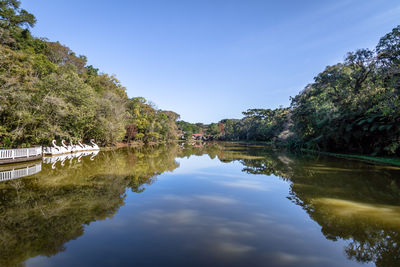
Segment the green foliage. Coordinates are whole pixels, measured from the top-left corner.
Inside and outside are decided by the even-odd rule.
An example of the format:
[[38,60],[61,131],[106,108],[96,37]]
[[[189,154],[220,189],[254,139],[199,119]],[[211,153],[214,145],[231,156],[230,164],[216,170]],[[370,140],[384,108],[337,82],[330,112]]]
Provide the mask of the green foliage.
[[[83,55],[78,56],[67,47],[59,43],[33,37],[27,29],[20,28],[24,26],[33,26],[36,21],[32,15],[20,8],[20,2],[15,0],[0,1],[0,146],[12,147],[25,145],[48,144],[54,139],[78,140],[95,138],[100,144],[105,145],[126,140],[135,140],[149,142],[162,142],[172,139],[176,139],[177,131],[176,121],[179,115],[171,111],[163,111],[157,109],[143,98],[136,98],[128,99],[126,90],[114,76],[101,73],[92,66],[86,66],[87,59]],[[127,129],[137,129],[137,134],[128,136]]]
[[306,86],[304,90],[292,99],[290,108],[268,109],[251,109],[243,113],[245,117],[239,120],[221,120],[225,127],[225,132],[220,138],[226,140],[284,141],[290,148],[297,149],[303,147],[308,149],[369,154],[374,155],[400,155],[400,26],[398,26],[380,40],[375,50],[361,49],[347,54],[344,62],[328,67],[314,78],[314,82]]
[[177,125],[178,129],[183,131],[186,132],[196,133],[200,133],[202,128],[201,129],[198,125],[194,124],[181,120],[179,121],[177,121]]
[[[137,133],[134,140],[142,141],[146,143],[159,142],[165,142],[172,139],[176,139],[177,135],[177,128],[176,121],[179,117],[179,115],[172,111],[165,111],[156,109],[153,104],[149,103],[142,97],[137,97],[128,100],[128,106],[127,110],[128,114],[128,122],[136,128]],[[126,135],[128,140],[129,135],[128,131]]]
[[217,123],[210,123],[212,124],[208,125],[206,133],[207,135],[218,136],[220,134],[220,130]]
[[193,132],[190,130],[186,131],[185,130],[183,137],[185,140],[191,140],[193,137]]
[[204,124],[200,123],[194,124],[181,120],[176,122],[178,129],[178,130],[181,134],[182,138],[186,140],[190,140],[193,138],[193,134],[196,133],[203,133],[203,132],[206,127]]
[[315,78],[315,82],[309,85],[298,95],[292,99],[292,110],[295,133],[303,140],[309,149],[320,149],[338,152],[366,153],[374,155],[391,154],[399,154],[400,136],[400,129],[399,125],[400,119],[399,84],[400,62],[400,26],[382,38],[374,51],[364,49],[348,54],[344,62],[327,68]]
[[[274,110],[268,109],[250,109],[243,113],[244,117],[240,120],[225,119],[221,121],[224,127],[224,131],[219,138],[226,140],[270,141],[284,138],[281,134],[288,128],[290,119],[290,110],[287,108],[279,108]],[[217,131],[220,132],[220,127],[215,124],[213,132]]]
[[36,19],[33,14],[30,13],[25,10],[20,8],[20,1],[16,0],[0,0],[0,22],[2,27],[12,27],[21,26],[19,27],[26,26],[32,27],[36,24]]

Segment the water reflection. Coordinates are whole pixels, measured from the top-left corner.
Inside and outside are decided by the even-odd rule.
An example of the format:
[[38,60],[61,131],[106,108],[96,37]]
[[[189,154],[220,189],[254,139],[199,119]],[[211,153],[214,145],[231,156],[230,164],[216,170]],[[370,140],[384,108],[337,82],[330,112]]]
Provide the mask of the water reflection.
[[0,182],[16,179],[28,176],[33,175],[41,171],[42,166],[40,161],[33,161],[35,162],[31,162],[19,164],[9,164],[2,166],[0,166]]
[[43,163],[47,164],[51,164],[52,169],[55,169],[56,167],[57,162],[60,162],[60,164],[63,168],[65,166],[65,162],[68,161],[72,165],[76,158],[76,162],[81,162],[82,158],[85,157],[89,157],[89,159],[93,161],[96,156],[99,152],[100,151],[85,151],[81,152],[78,152],[66,154],[63,154],[55,156],[47,157],[43,157]]
[[[270,150],[263,146],[218,143],[193,146],[187,145],[174,145],[142,149],[123,149],[98,153],[65,155],[43,159],[42,171],[30,177],[0,183],[0,266],[20,265],[29,259],[42,260],[39,255],[50,257],[66,250],[65,244],[83,235],[86,227],[94,222],[112,218],[109,224],[114,226],[103,230],[92,239],[97,241],[89,245],[119,258],[120,264],[132,262],[132,252],[124,250],[130,247],[134,251],[140,251],[135,256],[135,263],[142,265],[222,266],[226,265],[235,266],[251,265],[334,266],[357,263],[374,263],[378,266],[400,266],[400,179],[400,169],[393,167],[377,166],[360,162],[306,155],[292,155]],[[198,166],[205,157],[216,165],[207,169],[201,168],[197,170],[193,167],[185,173],[177,170],[180,161]],[[334,261],[336,251],[326,251],[336,246],[340,247],[350,261]],[[146,192],[147,187],[153,192],[128,201],[127,191],[135,193]],[[121,215],[121,207],[126,204],[135,212]],[[175,171],[159,183],[154,184],[160,174]],[[310,218],[319,225],[319,230],[304,221],[304,216]],[[96,265],[113,265],[103,263],[105,259],[98,251]],[[94,264],[76,256],[80,265]],[[301,214],[292,209],[297,206],[304,210]],[[55,265],[61,265],[57,257],[52,257]],[[144,252],[152,251],[154,257],[146,256]],[[322,235],[314,230],[322,232],[326,244],[319,239]],[[234,171],[234,166],[240,166],[241,172]],[[106,248],[96,246],[103,243],[109,244]],[[132,236],[129,242],[125,240],[126,236]],[[65,267],[71,263],[66,260]]]
[[[342,240],[349,241],[344,250],[349,259],[362,263],[374,263],[378,266],[400,266],[400,168],[396,167],[374,165],[361,162],[314,155],[292,155],[268,149],[264,146],[232,144],[222,144],[216,155],[223,162],[239,161],[244,167],[242,171],[250,174],[273,175],[291,183],[288,199],[300,206],[322,227],[321,231],[327,239],[334,241]],[[237,188],[269,191],[266,187],[256,180],[237,180],[221,181],[223,185]]]
[[363,263],[373,262],[378,266],[400,266],[400,198],[400,168],[387,166],[377,166],[361,162],[306,155],[299,156],[289,155],[268,151],[262,148],[247,147],[243,146],[241,151],[248,156],[262,157],[258,159],[242,159],[238,160],[244,165],[243,171],[253,174],[261,174],[274,175],[290,182],[291,186],[290,194],[288,198],[301,207],[322,227],[321,231],[327,239],[334,241],[341,239],[350,241],[344,250],[348,258]]
[[89,157],[89,159],[93,161],[96,156],[100,151],[91,151],[89,152],[80,152],[69,154],[60,155],[51,157],[43,157],[42,160],[38,160],[31,162],[11,164],[0,166],[0,182],[21,178],[33,175],[41,172],[42,168],[42,162],[45,164],[50,164],[52,169],[55,169],[57,162],[60,162],[61,167],[65,166],[65,161],[69,160],[69,164],[73,164],[73,159],[77,159],[77,162],[81,162],[82,157]]
[[114,151],[98,154],[95,161],[91,161],[93,154],[89,156],[68,155],[60,157],[45,158],[42,172],[28,179],[20,179],[0,183],[0,266],[10,266],[19,265],[29,258],[39,255],[52,256],[65,249],[63,245],[68,241],[75,239],[84,233],[84,226],[94,221],[112,217],[124,203],[126,187],[135,192],[140,192],[144,190],[143,185],[151,184],[158,174],[175,169],[178,165],[171,154],[175,150],[170,150],[166,147],[161,149],[130,151]]

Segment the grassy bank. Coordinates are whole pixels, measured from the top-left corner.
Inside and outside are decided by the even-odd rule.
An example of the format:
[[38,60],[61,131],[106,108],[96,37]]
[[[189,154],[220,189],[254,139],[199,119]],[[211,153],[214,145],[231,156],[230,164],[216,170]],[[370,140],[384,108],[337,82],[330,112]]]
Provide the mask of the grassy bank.
[[365,155],[349,154],[334,153],[305,149],[301,149],[301,151],[309,153],[325,155],[343,158],[349,159],[360,160],[369,162],[374,163],[384,164],[387,165],[400,166],[400,158],[395,158],[377,157]]
[[[330,152],[321,151],[313,150],[302,148],[301,151],[303,152],[317,154],[325,155],[343,158],[355,160],[359,160],[373,163],[380,164],[396,166],[400,166],[400,158],[392,157],[391,158],[387,157],[376,157],[367,155],[349,154],[334,153]],[[273,148],[280,149],[287,149],[287,144],[279,142],[263,141],[237,141],[237,143],[245,144],[250,145],[258,145],[269,146]],[[226,142],[232,142],[231,140]]]

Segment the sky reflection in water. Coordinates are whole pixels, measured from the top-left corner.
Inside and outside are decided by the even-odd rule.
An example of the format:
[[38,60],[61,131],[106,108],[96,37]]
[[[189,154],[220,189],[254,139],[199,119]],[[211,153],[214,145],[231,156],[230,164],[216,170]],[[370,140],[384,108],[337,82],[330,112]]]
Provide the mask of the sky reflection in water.
[[[165,148],[158,151],[135,151],[101,152],[94,162],[85,161],[79,166],[67,165],[63,172],[56,173],[45,166],[40,177],[24,178],[25,189],[43,186],[56,191],[67,183],[70,191],[91,187],[84,195],[93,194],[94,198],[73,200],[69,203],[42,203],[45,208],[62,210],[54,213],[57,218],[64,216],[66,221],[73,217],[84,227],[78,235],[63,238],[62,231],[50,239],[62,236],[63,248],[51,253],[46,252],[46,248],[33,249],[34,241],[30,243],[31,252],[25,263],[29,266],[263,266],[353,266],[362,263],[390,266],[396,263],[397,244],[400,223],[385,219],[387,214],[396,220],[400,217],[400,212],[394,204],[398,199],[398,185],[392,181],[398,173],[397,169],[387,169],[357,162],[349,163],[338,159],[297,157],[268,151],[264,148],[241,147],[220,144],[216,147],[185,151],[180,148]],[[94,204],[92,209],[82,208],[103,196],[110,204],[109,208],[101,202]],[[379,252],[379,244],[392,240],[392,245]],[[373,193],[365,194],[375,182],[381,185]],[[52,240],[39,240],[47,246],[51,246]],[[68,214],[75,209],[82,211],[77,215]],[[58,182],[52,183],[51,175],[56,176]],[[118,193],[107,192],[111,186]],[[23,234],[17,230],[13,234],[17,237]],[[46,220],[56,220],[50,215]],[[6,256],[12,258],[13,250]],[[381,177],[382,182],[376,181],[376,177]],[[101,191],[98,195],[90,190]],[[5,208],[5,212],[10,216],[10,211]],[[366,214],[378,213],[375,217]],[[386,231],[385,237],[378,234]]]

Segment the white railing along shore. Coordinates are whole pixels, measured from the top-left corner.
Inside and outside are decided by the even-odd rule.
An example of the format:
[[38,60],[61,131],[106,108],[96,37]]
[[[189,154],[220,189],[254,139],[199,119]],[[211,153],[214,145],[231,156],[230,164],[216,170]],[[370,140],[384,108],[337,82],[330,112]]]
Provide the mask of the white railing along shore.
[[30,157],[38,156],[42,154],[42,148],[41,146],[39,147],[30,148],[12,149],[0,149],[0,160],[5,159],[27,158]]
[[32,175],[37,173],[41,171],[42,165],[41,161],[40,163],[30,167],[21,168],[17,169],[13,169],[5,171],[0,171],[0,182],[19,178]]

